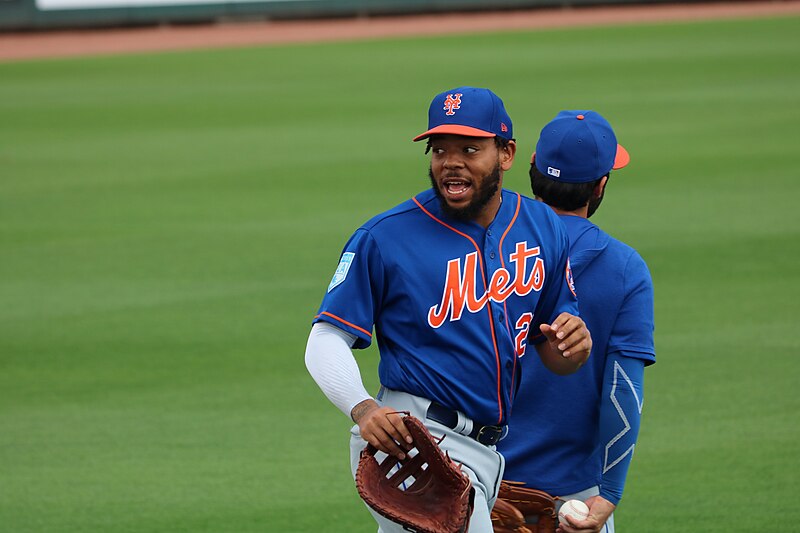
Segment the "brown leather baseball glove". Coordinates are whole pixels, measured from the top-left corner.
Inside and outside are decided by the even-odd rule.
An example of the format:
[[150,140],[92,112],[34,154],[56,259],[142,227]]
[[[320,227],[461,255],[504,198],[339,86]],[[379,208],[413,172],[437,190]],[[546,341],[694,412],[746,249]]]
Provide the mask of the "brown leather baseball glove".
[[495,502],[494,506],[491,512],[491,517],[494,533],[531,533],[531,530],[525,527],[525,519],[521,512],[513,505],[504,500],[498,498]]
[[[491,513],[494,533],[554,533],[558,523],[557,515],[555,509],[556,498],[543,491],[525,487],[524,483],[502,480],[500,488],[498,498]],[[509,511],[508,507],[512,507],[518,514]]]
[[375,457],[377,450],[369,444],[362,452],[356,474],[356,485],[361,498],[376,512],[411,531],[419,533],[462,533],[467,531],[474,504],[474,489],[469,479],[455,462],[439,448],[437,440],[432,436],[419,419],[405,412],[403,420],[413,439],[414,449],[410,450],[402,462],[393,456],[386,456],[380,464]]

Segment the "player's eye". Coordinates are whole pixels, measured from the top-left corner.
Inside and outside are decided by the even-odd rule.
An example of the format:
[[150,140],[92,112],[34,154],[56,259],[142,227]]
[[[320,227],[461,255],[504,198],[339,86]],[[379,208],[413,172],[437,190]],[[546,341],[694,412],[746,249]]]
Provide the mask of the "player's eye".
[[464,147],[464,153],[471,154],[477,153],[478,151],[479,150],[475,147],[468,146],[470,147]]

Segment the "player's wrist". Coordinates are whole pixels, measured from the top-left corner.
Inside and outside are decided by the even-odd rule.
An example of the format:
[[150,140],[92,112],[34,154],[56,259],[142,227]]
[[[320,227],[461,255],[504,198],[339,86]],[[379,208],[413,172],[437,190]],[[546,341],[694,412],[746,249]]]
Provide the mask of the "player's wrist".
[[350,413],[351,420],[357,424],[369,413],[374,410],[379,408],[379,406],[375,400],[371,398],[369,398],[360,402],[354,406]]
[[609,491],[600,489],[599,497],[606,501],[615,508],[619,503],[621,499],[622,495],[620,493],[619,495],[613,494]]

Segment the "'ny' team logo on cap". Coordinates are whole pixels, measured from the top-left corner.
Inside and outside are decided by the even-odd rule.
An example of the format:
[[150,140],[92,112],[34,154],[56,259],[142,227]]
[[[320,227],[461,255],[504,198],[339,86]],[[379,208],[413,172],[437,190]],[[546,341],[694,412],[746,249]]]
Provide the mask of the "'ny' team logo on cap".
[[457,93],[454,95],[448,94],[444,103],[443,109],[446,110],[446,115],[455,115],[455,110],[460,109],[460,106],[462,93]]
[[508,128],[505,123],[500,122],[502,123],[500,124],[501,128],[501,131],[504,132],[508,132]]

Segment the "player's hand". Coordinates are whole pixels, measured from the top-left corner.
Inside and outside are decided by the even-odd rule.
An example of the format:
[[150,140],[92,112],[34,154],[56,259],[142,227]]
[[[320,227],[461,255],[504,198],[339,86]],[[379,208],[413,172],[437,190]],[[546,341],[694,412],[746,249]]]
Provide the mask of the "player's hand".
[[570,526],[561,525],[556,529],[557,533],[598,533],[602,531],[607,521],[615,509],[615,505],[600,496],[594,496],[587,499],[585,502],[589,508],[589,515],[586,520],[576,520],[570,517],[565,517]]
[[401,416],[396,409],[385,406],[381,407],[374,400],[370,399],[357,404],[353,409],[350,415],[359,427],[360,433],[362,438],[377,449],[383,452],[396,457],[401,460],[405,458],[405,452],[412,447],[413,440],[404,423]]
[[584,321],[579,317],[565,312],[560,314],[552,324],[541,324],[540,329],[553,349],[559,352],[563,357],[568,359],[578,366],[582,365],[588,358],[592,347],[592,339]]

